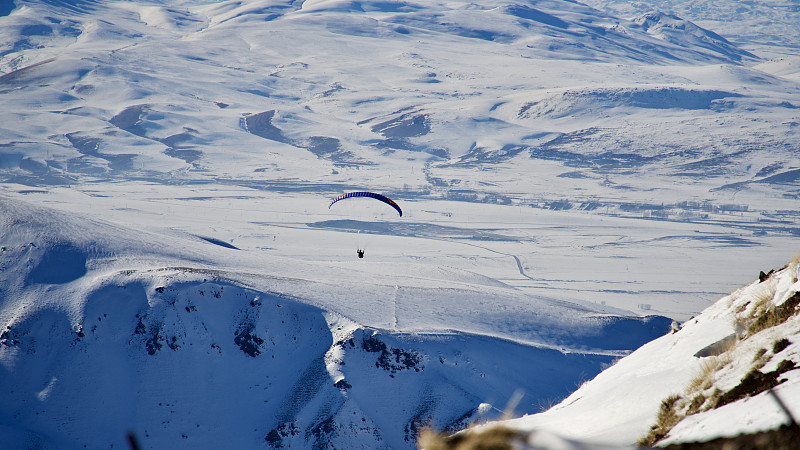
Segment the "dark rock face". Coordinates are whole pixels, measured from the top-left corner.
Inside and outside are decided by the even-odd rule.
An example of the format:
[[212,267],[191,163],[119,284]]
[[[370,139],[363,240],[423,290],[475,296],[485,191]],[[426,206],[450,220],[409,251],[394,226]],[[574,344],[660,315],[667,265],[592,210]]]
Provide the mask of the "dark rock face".
[[374,335],[365,338],[362,342],[362,349],[368,352],[380,354],[374,365],[393,374],[399,371],[412,369],[418,372],[424,368],[421,355],[415,351],[395,348],[390,348],[383,342]]
[[256,357],[261,354],[261,350],[260,346],[264,344],[264,339],[254,334],[254,326],[252,325],[246,329],[235,332],[234,343],[246,354],[252,357]]

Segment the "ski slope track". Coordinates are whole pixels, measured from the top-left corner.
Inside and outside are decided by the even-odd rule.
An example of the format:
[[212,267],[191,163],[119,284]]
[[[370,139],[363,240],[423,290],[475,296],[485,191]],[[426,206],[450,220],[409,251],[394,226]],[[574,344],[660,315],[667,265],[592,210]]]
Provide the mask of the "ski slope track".
[[[494,0],[459,1],[349,0],[180,0],[174,1],[0,0],[0,399],[0,440],[22,447],[75,448],[123,447],[129,430],[148,448],[412,448],[422,425],[449,430],[496,418],[516,392],[524,393],[515,413],[534,414],[561,400],[613,362],[692,318],[764,270],[793,259],[800,249],[800,42],[797,5],[777,0],[746,5],[736,1]],[[395,201],[403,215],[382,202],[349,199],[327,208],[341,193],[375,191]]]

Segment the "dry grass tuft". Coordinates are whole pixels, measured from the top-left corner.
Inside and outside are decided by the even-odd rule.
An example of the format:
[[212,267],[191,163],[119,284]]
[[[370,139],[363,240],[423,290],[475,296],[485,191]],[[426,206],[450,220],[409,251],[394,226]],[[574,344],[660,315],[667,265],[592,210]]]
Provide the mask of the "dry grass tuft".
[[737,307],[736,311],[735,311],[737,315],[742,313],[750,306],[751,302],[750,300],[747,301]]
[[770,305],[762,314],[753,317],[754,319],[747,329],[748,337],[761,331],[781,324],[785,322],[791,317],[797,313],[797,306],[800,305],[800,292],[795,292],[793,295],[779,306],[774,306]]
[[748,337],[758,333],[766,329],[779,325],[781,321],[773,308],[763,313],[754,319],[747,328],[747,335]]
[[702,393],[694,397],[690,404],[686,414],[688,416],[700,412],[702,407],[705,404],[706,398]]
[[714,408],[719,402],[719,401],[723,394],[723,391],[718,388],[715,388],[709,398],[709,401],[705,404],[707,404],[707,407],[703,410],[709,410]]
[[677,402],[682,399],[680,395],[672,395],[662,401],[657,417],[657,423],[651,427],[649,434],[636,443],[642,446],[652,446],[659,441],[664,438],[667,434],[682,418],[676,410]]
[[765,348],[761,348],[755,353],[753,360],[753,369],[758,370],[764,367],[771,358],[771,356],[767,354],[767,350]]
[[691,393],[705,390],[709,388],[713,385],[713,375],[732,360],[728,353],[715,357],[711,357],[707,359],[701,364],[699,373],[691,380],[687,388],[687,392]]
[[755,315],[761,312],[768,310],[776,292],[776,287],[774,282],[764,282],[759,285],[760,289],[752,294],[750,303],[754,305],[752,309],[752,313],[749,315]]
[[778,340],[776,340],[773,344],[773,353],[775,354],[779,353],[789,346],[792,343],[786,338],[782,338]]
[[430,450],[512,450],[519,447],[515,444],[524,444],[526,440],[524,435],[517,431],[501,426],[495,426],[480,432],[470,430],[450,436],[447,436],[428,429],[421,431],[417,445],[419,449]]
[[792,275],[792,282],[795,283],[798,281],[798,276],[800,276],[800,255],[796,256],[788,265],[788,269]]

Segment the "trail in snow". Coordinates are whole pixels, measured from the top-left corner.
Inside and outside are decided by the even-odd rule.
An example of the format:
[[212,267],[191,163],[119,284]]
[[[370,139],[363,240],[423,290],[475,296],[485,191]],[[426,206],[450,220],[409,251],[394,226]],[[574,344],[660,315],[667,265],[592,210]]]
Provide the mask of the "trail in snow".
[[514,255],[515,254],[501,252],[497,250],[491,249],[483,246],[468,242],[451,240],[447,241],[453,242],[457,242],[462,244],[471,246],[479,248],[498,254],[511,257],[513,258],[517,266],[520,275],[531,280],[537,280],[530,276],[524,271],[521,261],[518,256]]

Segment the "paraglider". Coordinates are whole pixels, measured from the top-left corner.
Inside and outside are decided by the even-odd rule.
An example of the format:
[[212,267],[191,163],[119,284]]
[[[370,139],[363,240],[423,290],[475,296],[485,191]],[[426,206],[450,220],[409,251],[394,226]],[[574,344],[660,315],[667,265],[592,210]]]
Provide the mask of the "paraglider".
[[393,207],[398,213],[402,218],[402,211],[398,204],[389,198],[383,195],[370,192],[360,191],[358,192],[352,192],[343,194],[337,197],[329,204],[329,208],[338,201],[350,198],[362,197],[366,197],[373,198],[380,201],[385,203]]
[[[383,195],[377,193],[362,191],[355,192],[352,192],[341,194],[330,202],[329,209],[336,203],[342,200],[353,198],[369,198],[377,200],[391,206],[402,218],[403,212],[399,205],[391,199]],[[357,252],[358,258],[364,258],[365,250],[359,242]]]

